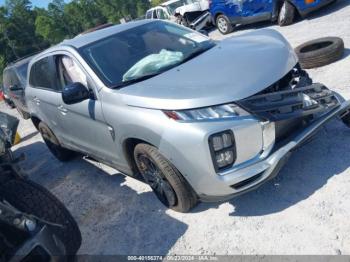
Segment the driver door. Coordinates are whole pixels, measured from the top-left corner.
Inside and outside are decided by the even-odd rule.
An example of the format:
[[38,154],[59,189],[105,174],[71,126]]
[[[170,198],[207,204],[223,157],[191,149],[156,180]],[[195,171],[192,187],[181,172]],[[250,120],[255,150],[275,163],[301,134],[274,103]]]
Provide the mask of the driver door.
[[59,80],[62,89],[70,84],[78,82],[82,83],[91,93],[91,98],[87,100],[74,104],[70,105],[65,104],[61,96],[59,99],[57,109],[59,112],[59,123],[64,132],[62,132],[63,140],[68,146],[76,150],[103,161],[104,159],[113,161],[116,156],[117,149],[116,151],[113,135],[110,131],[110,127],[106,123],[102,113],[101,102],[98,97],[98,93],[91,79],[76,59],[71,56],[65,55],[60,55],[55,57]]

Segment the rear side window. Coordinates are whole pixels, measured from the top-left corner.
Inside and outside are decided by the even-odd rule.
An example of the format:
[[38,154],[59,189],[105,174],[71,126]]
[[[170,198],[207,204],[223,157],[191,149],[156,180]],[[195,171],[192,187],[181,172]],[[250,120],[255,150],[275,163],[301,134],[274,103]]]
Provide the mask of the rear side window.
[[41,88],[52,90],[58,90],[57,80],[57,76],[55,71],[55,67],[53,65],[53,58],[51,57],[46,57],[34,63],[31,68],[29,82],[32,87]]
[[17,69],[17,73],[20,79],[20,80],[24,86],[26,84],[27,74],[28,67],[28,63],[27,63],[20,65]]
[[3,75],[3,81],[4,87],[8,89],[9,88],[12,86],[16,85],[20,85],[21,84],[19,79],[18,78],[16,74],[13,70],[14,69],[9,69],[5,71]]

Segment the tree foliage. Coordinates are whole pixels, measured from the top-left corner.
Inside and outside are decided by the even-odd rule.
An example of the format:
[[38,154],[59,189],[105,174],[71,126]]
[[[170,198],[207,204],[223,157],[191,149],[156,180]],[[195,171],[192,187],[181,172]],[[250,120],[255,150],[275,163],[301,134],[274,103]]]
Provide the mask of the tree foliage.
[[[65,39],[71,38],[88,29],[108,22],[113,23],[119,23],[121,19],[126,17],[137,18],[143,16],[148,9],[159,0],[127,0],[71,0],[68,4],[63,0],[53,0],[49,3],[47,8],[41,8],[33,7],[30,0],[6,0],[5,5],[0,7],[0,75],[7,64],[24,56],[37,52],[60,42]],[[0,76],[0,84],[2,81],[2,76]]]

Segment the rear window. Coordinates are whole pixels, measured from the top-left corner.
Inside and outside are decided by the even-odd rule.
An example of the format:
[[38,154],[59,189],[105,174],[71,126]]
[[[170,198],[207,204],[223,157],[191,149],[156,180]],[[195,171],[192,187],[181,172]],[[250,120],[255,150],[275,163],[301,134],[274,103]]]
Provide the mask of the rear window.
[[52,62],[53,60],[54,59],[50,57],[46,57],[34,63],[31,68],[29,82],[32,87],[42,88],[46,89],[57,90],[56,79],[57,79],[55,69]]

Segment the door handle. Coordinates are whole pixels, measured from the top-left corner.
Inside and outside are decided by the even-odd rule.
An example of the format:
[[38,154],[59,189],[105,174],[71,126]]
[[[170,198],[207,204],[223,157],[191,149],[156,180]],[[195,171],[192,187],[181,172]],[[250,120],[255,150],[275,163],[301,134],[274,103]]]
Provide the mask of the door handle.
[[67,109],[62,106],[64,105],[60,105],[58,108],[59,111],[64,115],[66,115],[68,111]]
[[40,105],[40,99],[38,97],[34,97],[33,100],[37,105]]

